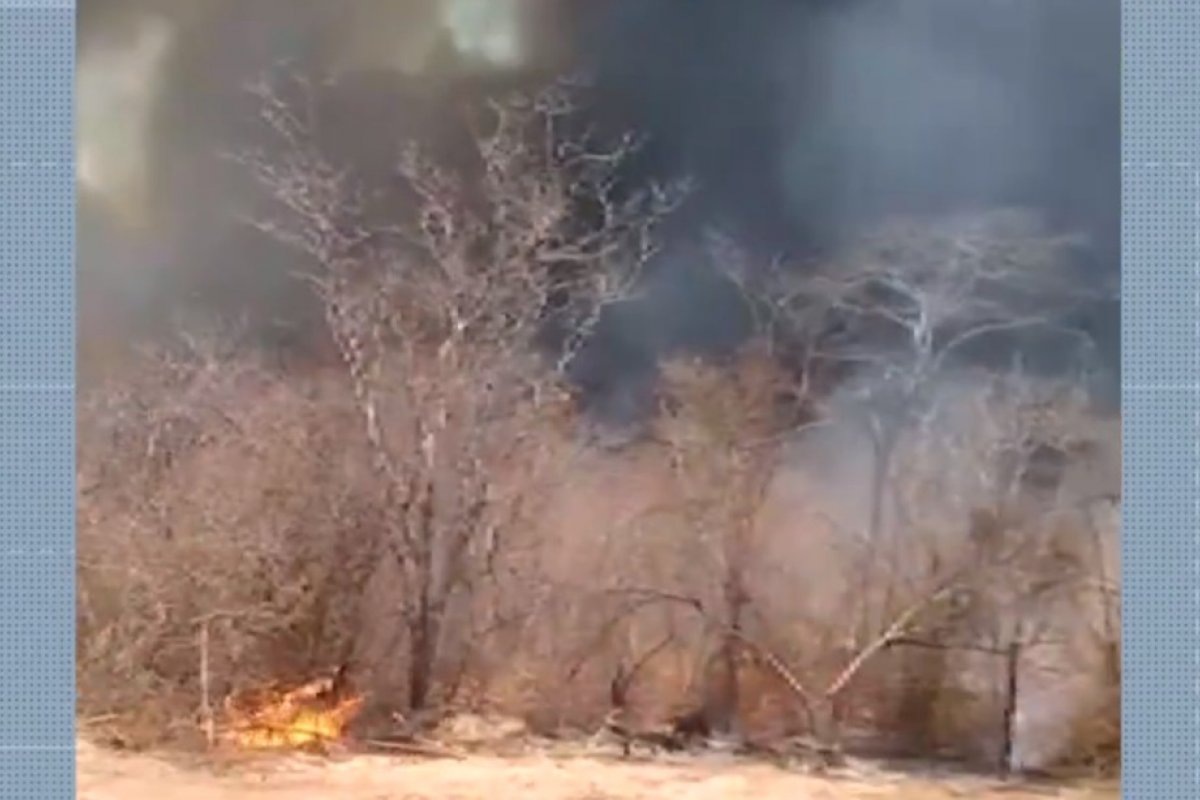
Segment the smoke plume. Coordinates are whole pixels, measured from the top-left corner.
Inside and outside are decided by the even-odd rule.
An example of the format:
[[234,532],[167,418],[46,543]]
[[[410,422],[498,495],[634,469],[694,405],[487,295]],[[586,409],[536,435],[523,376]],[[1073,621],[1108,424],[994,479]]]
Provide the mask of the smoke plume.
[[[335,77],[344,88],[332,126],[338,148],[372,171],[384,170],[399,136],[441,138],[467,105],[495,90],[539,83],[556,74],[581,69],[593,76],[595,102],[587,112],[601,129],[638,131],[650,139],[630,178],[688,175],[698,189],[678,220],[642,304],[609,325],[588,377],[598,393],[626,397],[664,348],[723,346],[739,336],[741,322],[691,245],[708,226],[720,225],[756,254],[816,255],[887,215],[1020,205],[1040,210],[1055,224],[1090,236],[1095,271],[1112,274],[1117,269],[1119,8],[1116,0],[847,0],[761,0],[733,5],[723,0],[424,0],[400,3],[281,0],[181,2],[170,0],[90,0],[80,4],[79,130],[80,260],[87,318],[125,326],[117,337],[150,334],[179,308],[198,305],[248,319],[265,339],[305,341],[312,319],[303,290],[288,277],[297,265],[242,225],[252,191],[218,155],[254,141],[255,110],[243,87],[283,62],[315,78]],[[1110,307],[1091,325],[1115,348],[1115,312]]]

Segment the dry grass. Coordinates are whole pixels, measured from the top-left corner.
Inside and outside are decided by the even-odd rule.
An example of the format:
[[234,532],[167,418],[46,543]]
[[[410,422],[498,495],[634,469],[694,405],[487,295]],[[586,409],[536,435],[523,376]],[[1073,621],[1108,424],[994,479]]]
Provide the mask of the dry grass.
[[618,762],[590,757],[551,757],[542,755],[507,758],[476,756],[464,761],[417,761],[378,756],[359,756],[330,760],[289,757],[216,769],[211,766],[184,766],[143,755],[120,755],[80,742],[78,760],[78,796],[83,800],[148,800],[162,795],[164,785],[170,787],[170,796],[179,800],[274,798],[330,798],[353,797],[375,800],[480,800],[498,795],[556,800],[652,800],[659,798],[706,800],[786,800],[854,800],[869,798],[894,798],[898,800],[937,800],[941,797],[1022,800],[1052,796],[1070,800],[1106,800],[1120,796],[1114,784],[1032,785],[965,776],[921,776],[860,766],[840,776],[819,777],[785,771],[772,766],[715,759],[676,764]]

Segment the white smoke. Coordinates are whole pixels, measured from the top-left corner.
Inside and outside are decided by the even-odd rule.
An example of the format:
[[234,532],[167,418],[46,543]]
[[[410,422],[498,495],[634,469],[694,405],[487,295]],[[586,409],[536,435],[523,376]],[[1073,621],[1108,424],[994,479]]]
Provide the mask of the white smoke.
[[[166,63],[174,51],[180,34],[180,13],[164,4],[161,11],[126,16],[118,33],[85,39],[78,59],[76,85],[77,182],[80,190],[112,211],[124,225],[148,224],[153,178],[154,114],[169,77]],[[470,69],[503,70],[522,68],[532,57],[529,5],[518,0],[427,0],[422,4],[394,4],[360,3],[348,5],[336,30],[329,30],[332,48],[330,68],[335,72],[388,69],[413,75],[425,73],[432,67],[438,41],[448,41]],[[223,13],[221,4],[195,13],[201,16]]]
[[427,0],[422,3],[352,3],[346,7],[338,30],[333,33],[333,70],[339,73],[351,73],[356,71],[393,70],[411,76],[427,74],[437,67],[434,57],[441,43],[446,42],[471,69],[498,70],[517,69],[526,65],[532,56],[531,37],[528,28],[529,1],[516,0]]
[[127,223],[138,224],[146,221],[150,191],[152,119],[156,103],[162,90],[165,71],[163,65],[175,42],[175,28],[162,18],[150,16],[137,19],[131,36],[124,43],[98,42],[80,52],[76,81],[76,132],[77,182],[81,191],[95,195]]
[[525,21],[520,0],[444,0],[440,5],[442,23],[449,31],[456,49],[466,57],[479,60],[493,68],[516,68],[525,63],[528,57],[528,46]]

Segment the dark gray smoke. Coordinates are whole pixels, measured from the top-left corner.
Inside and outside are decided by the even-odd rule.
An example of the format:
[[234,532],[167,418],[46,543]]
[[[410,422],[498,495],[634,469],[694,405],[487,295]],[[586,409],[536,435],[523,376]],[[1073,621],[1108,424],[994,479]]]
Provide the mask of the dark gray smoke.
[[[894,213],[938,213],[1011,205],[1038,208],[1055,225],[1084,232],[1092,241],[1092,270],[1115,274],[1119,253],[1119,4],[1114,0],[884,0],[804,2],[764,0],[736,5],[720,0],[619,0],[597,10],[579,47],[597,67],[611,104],[602,111],[649,131],[652,144],[644,167],[660,174],[685,173],[696,177],[702,190],[689,209],[684,237],[714,220],[734,231],[743,243],[767,256],[781,250],[802,256],[829,248],[879,219]],[[644,327],[657,331],[656,344],[719,345],[737,336],[742,321],[720,302],[693,253],[674,251],[664,260]],[[1110,305],[1079,321],[1099,340],[1107,361],[1116,363],[1116,308]]]
[[[217,151],[241,145],[256,135],[243,84],[285,58],[318,71],[351,73],[339,112],[340,147],[381,169],[396,135],[445,131],[463,102],[500,86],[519,86],[561,70],[584,66],[595,78],[594,120],[602,127],[640,130],[651,140],[629,177],[688,174],[699,190],[676,225],[643,304],[612,320],[587,378],[595,392],[631,404],[657,353],[679,346],[720,347],[738,339],[743,321],[687,243],[708,225],[721,225],[757,253],[815,254],[887,214],[1019,205],[1041,209],[1060,227],[1080,230],[1093,239],[1094,271],[1117,271],[1119,202],[1119,3],[1115,0],[649,0],[484,2],[460,0],[385,3],[306,0],[84,0],[80,4],[80,48],[132,49],[138,24],[158,15],[182,30],[154,72],[163,81],[143,138],[126,144],[144,150],[147,177],[140,229],[118,222],[111,205],[85,198],[80,211],[80,257],[84,288],[133,319],[160,320],[177,306],[198,304],[251,315],[265,335],[302,340],[311,326],[302,289],[287,277],[291,258],[233,222],[231,212],[248,189],[216,159]],[[1115,308],[1087,321],[1115,356]],[[457,64],[453,79],[438,76],[439,64]]]

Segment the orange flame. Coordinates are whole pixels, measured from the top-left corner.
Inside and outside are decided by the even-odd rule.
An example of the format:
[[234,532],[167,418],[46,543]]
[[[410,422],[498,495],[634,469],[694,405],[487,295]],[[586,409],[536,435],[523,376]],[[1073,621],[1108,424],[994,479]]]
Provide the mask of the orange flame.
[[289,691],[260,691],[236,701],[226,701],[226,714],[230,724],[231,738],[237,746],[248,749],[291,749],[324,745],[342,738],[346,727],[362,706],[363,698],[359,696],[338,697],[330,680],[324,679],[310,682]]

